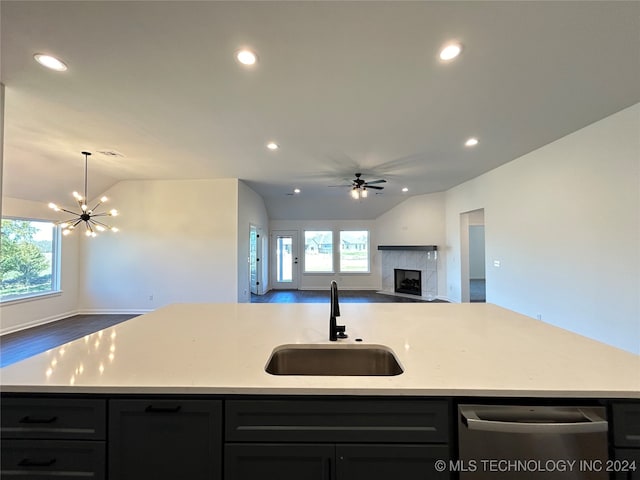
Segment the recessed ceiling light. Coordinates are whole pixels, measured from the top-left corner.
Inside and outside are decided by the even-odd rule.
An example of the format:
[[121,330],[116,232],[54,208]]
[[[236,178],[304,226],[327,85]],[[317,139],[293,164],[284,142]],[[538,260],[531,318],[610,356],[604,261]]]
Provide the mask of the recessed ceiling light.
[[295,188],[294,191],[295,194],[298,194],[302,191],[298,188]]
[[466,140],[468,141],[465,142],[465,146],[469,147],[476,146],[479,142],[477,138],[473,137],[470,138]]
[[242,64],[247,66],[251,66],[257,63],[257,54],[249,49],[243,49],[236,51],[235,55],[237,60]]
[[462,47],[459,43],[450,43],[443,48],[440,52],[439,56],[441,60],[446,61],[451,60],[455,58],[461,53]]
[[274,151],[279,149],[279,145],[277,143],[273,142],[270,142],[266,144],[266,147],[271,150]]
[[406,192],[404,193],[408,192],[409,188],[408,190],[408,187],[403,187],[402,190],[402,192]]
[[52,56],[44,54],[34,54],[34,59],[43,66],[53,70],[60,71],[66,71],[68,68],[66,64],[60,60]]

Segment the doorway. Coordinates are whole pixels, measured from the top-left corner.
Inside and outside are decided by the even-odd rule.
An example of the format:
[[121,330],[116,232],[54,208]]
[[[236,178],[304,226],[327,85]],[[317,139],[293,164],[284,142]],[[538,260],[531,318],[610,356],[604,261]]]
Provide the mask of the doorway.
[[272,240],[272,260],[271,265],[273,266],[272,275],[272,284],[274,289],[298,289],[299,284],[298,235],[298,231],[273,231],[271,236]]
[[486,281],[485,238],[484,209],[479,209],[460,214],[461,266],[461,298],[462,302],[486,302]]
[[264,293],[261,284],[261,268],[259,267],[262,248],[262,241],[259,227],[250,224],[249,251],[249,268],[250,290],[251,294],[258,295]]

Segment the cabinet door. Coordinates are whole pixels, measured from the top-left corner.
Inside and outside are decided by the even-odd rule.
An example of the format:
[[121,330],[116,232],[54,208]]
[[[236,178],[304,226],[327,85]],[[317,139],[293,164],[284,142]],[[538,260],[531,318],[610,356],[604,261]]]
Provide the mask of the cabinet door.
[[441,472],[437,470],[435,464],[436,460],[442,460],[448,463],[449,457],[449,447],[442,445],[393,445],[337,445],[336,450],[336,480],[387,480],[391,479],[416,480],[446,479],[450,477],[448,472]]
[[222,428],[221,424],[222,410],[220,402],[211,400],[110,400],[109,405],[109,434],[108,438],[109,478],[113,480],[167,479],[212,480],[221,479]]
[[328,480],[335,478],[333,473],[335,446],[319,444],[225,444],[225,480]]
[[612,465],[616,471],[615,476],[615,480],[640,480],[640,449],[615,449],[614,454],[616,462]]

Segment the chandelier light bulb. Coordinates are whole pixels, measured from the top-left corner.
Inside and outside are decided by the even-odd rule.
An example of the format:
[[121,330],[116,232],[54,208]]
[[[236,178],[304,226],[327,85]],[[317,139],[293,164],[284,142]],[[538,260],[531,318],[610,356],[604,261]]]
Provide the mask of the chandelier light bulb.
[[104,196],[102,198],[101,196],[100,202],[102,202],[103,203],[108,201],[108,197]]
[[72,195],[73,195],[76,200],[80,201],[82,200],[82,196],[76,191],[74,191]]
[[113,209],[109,211],[109,215],[114,216],[118,216],[119,212],[115,209]]
[[120,230],[116,227],[112,227],[111,230],[112,232],[116,233]]

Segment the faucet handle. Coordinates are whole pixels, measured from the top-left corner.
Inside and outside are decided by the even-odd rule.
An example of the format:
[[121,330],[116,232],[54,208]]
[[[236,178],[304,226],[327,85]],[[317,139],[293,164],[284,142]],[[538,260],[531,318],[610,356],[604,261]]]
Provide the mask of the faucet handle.
[[345,333],[346,327],[345,325],[336,325],[336,334],[337,338],[342,338],[340,339],[348,338],[348,335]]

